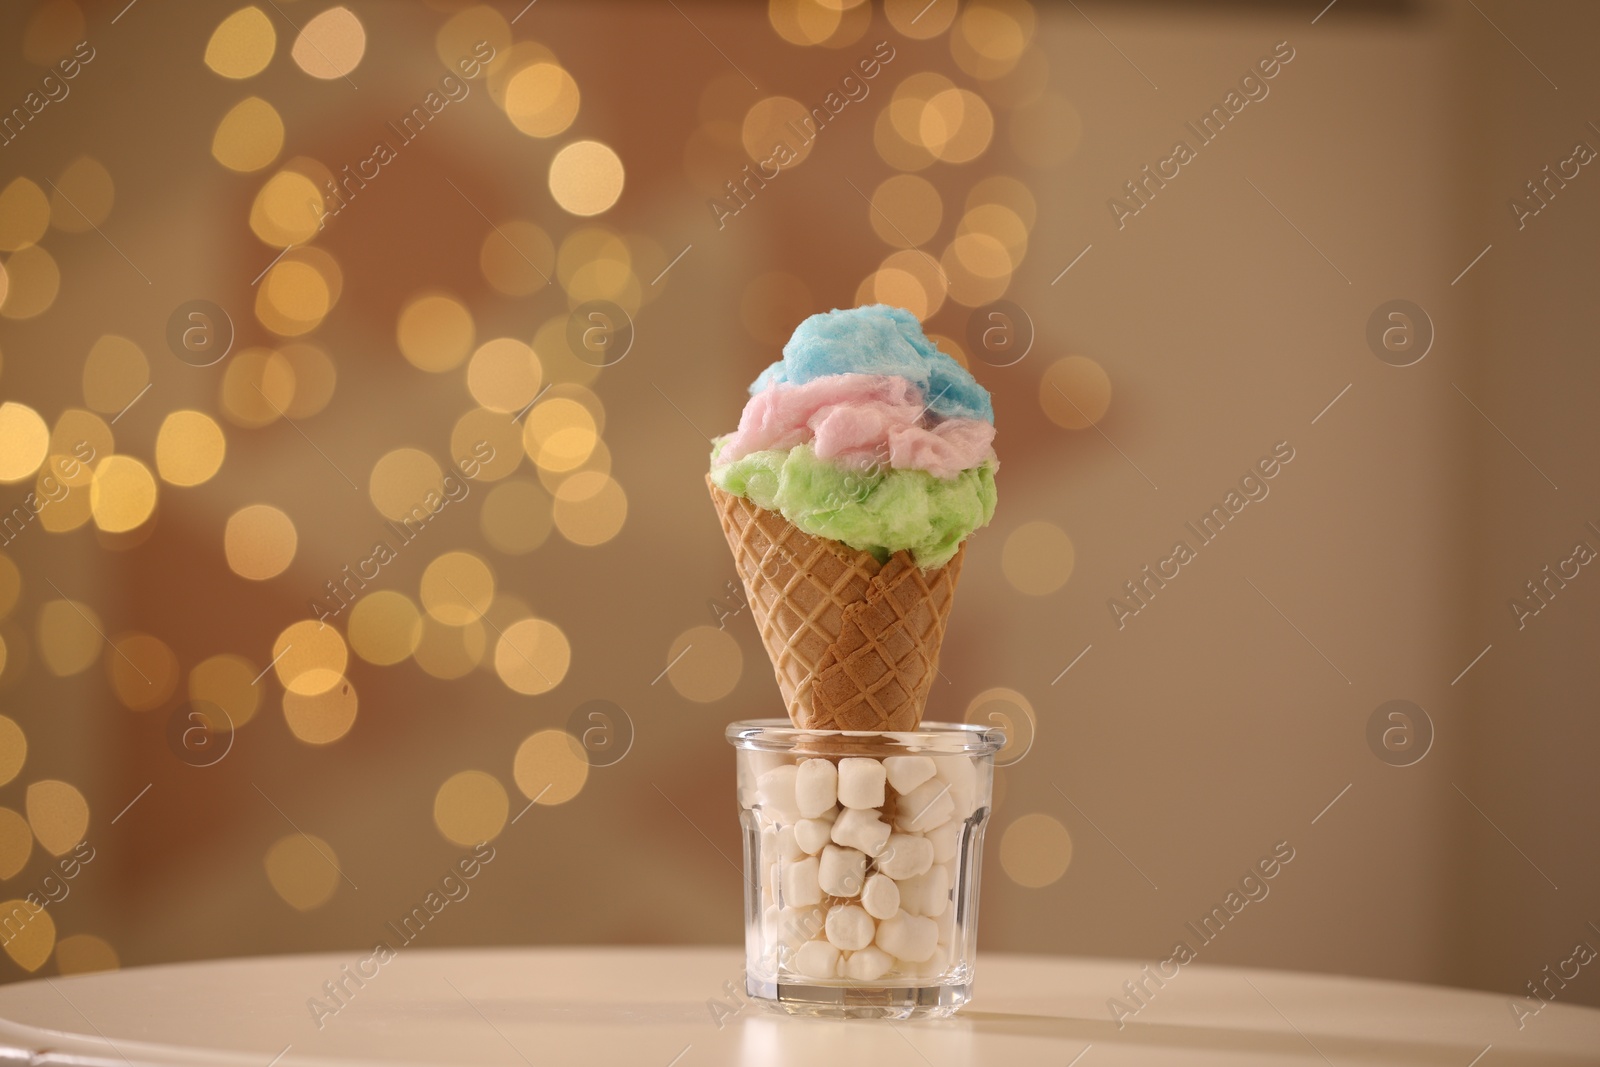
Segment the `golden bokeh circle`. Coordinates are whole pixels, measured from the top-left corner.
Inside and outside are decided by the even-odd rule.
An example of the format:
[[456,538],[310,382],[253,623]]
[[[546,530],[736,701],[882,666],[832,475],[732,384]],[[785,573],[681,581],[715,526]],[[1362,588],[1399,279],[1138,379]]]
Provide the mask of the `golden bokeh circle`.
[[50,201],[40,186],[28,178],[19,177],[12,180],[0,193],[0,251],[14,252],[33,246],[44,236],[50,225],[51,211]]
[[1069,356],[1056,361],[1047,368],[1041,379],[1039,390],[1040,403],[1046,415],[1058,425],[1068,429],[1084,429],[1097,424],[1108,410],[1111,397],[1111,384],[1108,375],[1097,362],[1082,356]]
[[558,396],[550,396],[530,410],[524,418],[522,435],[525,452],[539,467],[560,472],[572,471],[581,467],[594,447],[599,431],[596,419],[588,406],[576,400]]
[[315,78],[326,80],[347,77],[359,65],[366,48],[366,32],[358,17],[346,7],[337,6],[322,11],[303,25],[291,49],[291,58],[302,71]]
[[86,358],[82,378],[84,396],[87,407],[102,413],[119,414],[150,384],[149,363],[141,348],[126,337],[108,334],[97,338]]
[[36,317],[50,308],[60,291],[60,270],[55,260],[43,247],[34,245],[24,248],[12,255],[5,264],[6,288],[4,303],[0,305],[0,314],[7,318],[21,320]]
[[553,62],[537,62],[517,70],[506,83],[504,105],[507,116],[519,131],[531,137],[548,138],[564,132],[576,118],[580,104],[580,93],[577,83],[563,67]]
[[12,401],[0,402],[0,483],[13,483],[32,477],[44,462],[48,452],[51,434],[42,417],[32,407]]
[[955,18],[959,6],[954,0],[933,2],[929,0],[883,0],[883,10],[889,22],[899,34],[915,39],[929,39],[935,37],[949,29]]
[[805,105],[790,97],[773,96],[760,99],[747,110],[741,125],[741,143],[749,160],[785,169],[796,166],[808,159],[816,140],[805,140],[798,131],[807,129],[806,122],[815,123]]
[[204,53],[204,64],[219,76],[234,80],[249,78],[261,72],[270,62],[276,48],[276,33],[269,17],[258,7],[252,5],[237,10],[222,21],[212,33]]
[[36,628],[40,656],[47,669],[56,677],[66,677],[78,674],[90,667],[98,658],[104,641],[102,623],[93,608],[85,603],[64,599],[55,599],[41,605]]
[[255,312],[259,321],[271,331],[281,336],[294,337],[307,333],[319,326],[332,307],[335,299],[329,280],[314,262],[290,254],[271,267],[257,285]]
[[459,470],[470,471],[476,464],[475,482],[494,482],[508,477],[518,469],[524,456],[522,444],[522,429],[511,414],[475,407],[463,414],[452,428],[450,440],[450,453]]
[[981,96],[965,88],[949,88],[937,93],[928,99],[918,118],[919,141],[937,158],[947,163],[966,163],[978,157],[987,149],[992,138],[994,125],[993,114]]
[[157,470],[163,480],[177,486],[195,486],[207,481],[216,474],[223,462],[226,450],[226,440],[222,430],[210,416],[195,410],[178,410],[167,415],[158,432],[155,451]]
[[[354,725],[358,708],[358,697],[353,684],[347,679],[336,676],[333,684],[317,693],[303,693],[288,689],[283,695],[282,704],[286,725],[298,740],[311,745],[325,745],[343,738]],[[332,674],[325,670],[312,670],[311,674]]]
[[10,808],[0,806],[0,880],[10,880],[23,870],[32,854],[34,840],[32,831],[24,816]]
[[920,246],[935,235],[943,218],[943,204],[939,193],[932,183],[921,177],[910,174],[899,174],[881,182],[872,195],[869,216],[873,230],[885,242],[897,248],[912,248]]
[[224,529],[224,550],[229,567],[237,575],[255,581],[264,581],[278,576],[293,562],[298,546],[298,534],[292,519],[280,509],[272,505],[256,504],[239,509],[229,517]]
[[52,226],[64,231],[77,233],[88,232],[107,220],[115,201],[115,184],[109,172],[97,159],[86,155],[77,158],[64,169],[55,181],[50,200]]
[[500,635],[494,650],[494,668],[501,681],[513,691],[526,695],[539,695],[554,689],[565,677],[571,663],[571,647],[565,635],[554,623],[539,618],[526,618],[507,625]]
[[69,975],[108,972],[120,970],[120,960],[113,946],[98,936],[87,934],[76,934],[62,939],[56,944],[55,957],[58,969],[62,975]]
[[538,484],[525,479],[516,479],[495,486],[486,497],[480,516],[480,529],[491,546],[508,555],[520,555],[533,551],[545,542],[553,526],[553,501],[551,495]]
[[264,868],[270,884],[279,897],[298,911],[309,911],[321,906],[331,899],[341,879],[337,856],[324,839],[301,833],[291,833],[277,840],[267,851],[264,858]]
[[273,374],[286,378],[293,394],[288,404],[283,405],[285,415],[295,419],[303,419],[321,412],[331,400],[337,383],[337,371],[332,361],[320,347],[303,342],[295,342],[284,345],[274,353],[275,360],[269,360],[269,367],[287,364],[287,375],[274,369]]
[[415,603],[404,594],[391,590],[380,590],[364,596],[352,606],[347,628],[348,640],[352,650],[365,661],[382,666],[398,663],[410,657],[422,640],[423,626],[421,615]]
[[615,204],[622,192],[625,182],[625,170],[620,157],[608,146],[595,140],[582,140],[565,145],[552,159],[549,171],[549,185],[552,196],[560,207],[573,215],[588,217],[603,213]]
[[270,424],[295,407],[297,392],[296,363],[280,352],[256,348],[241,351],[229,358],[219,389],[219,401],[224,413],[232,423],[248,428],[259,428]]
[[1040,888],[1053,884],[1065,874],[1072,859],[1073,845],[1071,836],[1061,822],[1044,813],[1031,813],[1020,817],[1009,825],[1002,836],[1000,854],[1001,866],[1013,881],[1026,888]]
[[83,409],[68,408],[59,415],[50,437],[50,457],[41,469],[41,475],[48,473],[72,488],[86,488],[92,480],[94,460],[115,452],[115,438],[110,425],[98,415]]
[[468,847],[494,840],[504,830],[509,814],[509,799],[506,789],[496,777],[480,770],[465,770],[453,775],[440,785],[434,798],[433,817],[435,826],[446,839],[458,845]]
[[441,64],[459,70],[462,61],[475,62],[481,44],[493,49],[494,57],[489,66],[499,65],[504,54],[512,47],[512,29],[505,16],[495,9],[485,4],[472,4],[465,6],[450,4],[451,9],[459,7],[436,31],[434,40],[436,56]]
[[1033,596],[1046,596],[1059,590],[1070,579],[1075,563],[1075,549],[1069,536],[1056,525],[1043,521],[1031,521],[1018,526],[1007,538],[1002,553],[1002,569],[1008,582],[1019,592]]
[[519,412],[537,397],[542,381],[542,369],[537,356],[528,344],[512,337],[493,338],[479,346],[473,354],[467,370],[468,391],[481,406],[492,411],[510,413]]
[[135,530],[149,520],[154,510],[157,498],[156,479],[142,462],[128,455],[111,455],[101,460],[96,467],[89,489],[90,508],[97,527],[110,534]]
[[208,703],[222,710],[235,729],[253,719],[260,703],[261,687],[255,683],[261,672],[248,660],[235,654],[218,654],[201,661],[190,670],[188,681],[189,700]]
[[381,515],[395,521],[411,518],[426,521],[437,502],[444,500],[444,474],[436,460],[418,448],[402,447],[393,450],[381,457],[374,466],[369,481],[369,497]]
[[453,297],[440,293],[426,293],[411,300],[401,311],[397,325],[397,340],[402,353],[409,362],[420,369],[435,373],[447,371],[459,365],[472,349],[475,331],[472,315],[464,305]]
[[25,807],[28,821],[39,844],[54,856],[61,856],[75,848],[86,836],[90,820],[90,807],[82,792],[68,782],[52,779],[45,779],[29,784],[25,794]]
[[431,677],[448,680],[463,677],[483,662],[488,646],[488,630],[481,622],[475,621],[464,627],[449,626],[424,613],[422,637],[413,653],[413,657],[418,666]]
[[513,775],[517,786],[524,796],[542,805],[549,806],[563,804],[579,794],[586,782],[590,768],[586,752],[579,740],[563,730],[547,729],[536,732],[524,740],[518,748],[513,761]]
[[673,688],[684,698],[699,703],[713,703],[729,695],[737,685],[742,674],[743,656],[739,643],[724,629],[708,625],[688,628],[674,640],[667,653],[667,677]]
[[553,515],[555,526],[567,540],[582,546],[595,546],[609,541],[619,533],[626,520],[628,507],[627,496],[619,483],[607,473],[586,470],[577,472],[560,483],[555,492]]
[[21,727],[11,717],[0,715],[0,785],[5,785],[14,779],[20,772],[25,762],[28,749],[27,739]]
[[[13,915],[20,913],[29,916],[16,935],[8,938],[3,943],[5,953],[27,972],[34,972],[49,959],[56,942],[56,928],[48,909],[34,907],[30,902],[14,899],[0,903],[0,914]],[[29,894],[37,900],[36,894]]]
[[179,679],[179,662],[173,650],[158,637],[147,633],[130,633],[114,638],[108,646],[104,658],[105,667],[113,690],[120,701],[131,710],[148,711],[160,706],[175,692]]
[[488,283],[500,293],[510,296],[526,296],[536,292],[548,284],[555,246],[546,232],[532,221],[513,219],[492,227],[483,239],[479,255],[479,267]]
[[212,140],[211,152],[214,159],[229,170],[242,173],[254,172],[271,164],[282,150],[286,130],[281,117],[271,103],[252,95],[241,101],[228,111],[219,122]]
[[316,696],[331,689],[341,682],[348,663],[348,647],[337,629],[314,620],[303,620],[286,627],[280,634],[273,645],[274,671],[286,690],[307,696]]
[[286,248],[310,240],[321,228],[325,207],[323,191],[310,177],[295,170],[284,169],[276,173],[263,184],[252,205],[248,223],[257,237],[269,246]]
[[469,552],[456,550],[444,553],[429,563],[422,576],[420,586],[420,598],[427,613],[438,621],[450,626],[464,626],[481,618],[494,600],[495,582],[493,572],[481,558]]

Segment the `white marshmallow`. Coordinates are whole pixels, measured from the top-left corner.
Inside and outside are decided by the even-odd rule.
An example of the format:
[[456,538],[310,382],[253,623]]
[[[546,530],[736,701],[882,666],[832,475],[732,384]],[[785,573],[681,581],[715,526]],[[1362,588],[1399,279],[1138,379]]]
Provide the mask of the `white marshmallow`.
[[808,818],[817,818],[833,807],[836,801],[838,775],[837,768],[830,760],[812,757],[798,764],[796,783],[797,805],[802,816]]
[[883,759],[888,784],[902,795],[909,793],[935,775],[936,768],[932,759],[925,756],[894,756]]
[[859,757],[847,757],[840,760],[838,767],[837,793],[839,802],[846,807],[856,809],[878,808],[884,804],[886,776],[883,763],[875,759]]
[[797,949],[807,942],[813,940],[824,927],[825,919],[821,908],[811,907],[784,907],[777,910],[775,935],[779,943],[791,949]]
[[916,976],[920,978],[933,978],[939,976],[948,968],[951,958],[951,950],[949,946],[942,944],[936,944],[928,959],[918,964],[915,970]]
[[938,940],[940,944],[954,946],[961,935],[956,926],[955,920],[957,908],[950,906],[934,918],[938,932]]
[[901,907],[910,914],[932,917],[940,916],[949,906],[950,874],[947,866],[935,864],[923,873],[898,883],[901,899]]
[[830,839],[832,823],[821,819],[801,819],[793,828],[794,841],[805,854],[818,854]]
[[786,863],[803,859],[805,854],[797,842],[795,826],[785,825],[777,829],[775,837],[776,854],[779,861]]
[[964,756],[946,756],[938,759],[936,775],[951,785],[951,796],[954,803],[953,818],[964,821],[975,810],[978,779],[977,771],[970,759]]
[[840,951],[827,941],[810,941],[803,945],[793,956],[792,965],[795,970],[809,977],[821,979],[837,977],[840,961]]
[[951,785],[936,778],[931,778],[902,797],[897,808],[895,823],[896,828],[908,832],[925,832],[949,822],[955,808]]
[[953,819],[929,831],[925,835],[934,848],[934,862],[939,863],[946,863],[955,858],[959,847],[961,831],[964,824]]
[[877,925],[876,943],[881,949],[908,963],[921,963],[933,956],[937,945],[937,928],[933,919],[909,915],[903,911]]
[[875,919],[886,919],[891,917],[900,909],[900,889],[896,882],[887,875],[876,873],[867,878],[861,896],[862,907]]
[[894,958],[878,947],[870,945],[852,953],[844,963],[844,977],[859,981],[874,981],[884,976],[894,964]]
[[787,906],[803,907],[818,904],[823,897],[818,878],[820,861],[814,856],[799,861],[780,865],[782,902]]
[[857,849],[869,856],[875,856],[882,852],[891,834],[891,827],[879,819],[876,810],[848,808],[839,815],[831,829],[831,839],[836,843]]
[[933,862],[933,846],[926,838],[914,835],[894,833],[889,836],[887,847],[877,859],[877,870],[900,882],[921,874],[929,869]]
[[854,905],[840,905],[829,909],[825,923],[827,940],[841,950],[852,951],[865,948],[872,943],[876,930],[876,923],[861,907]]
[[830,844],[824,847],[820,857],[818,879],[821,890],[826,894],[837,897],[854,897],[862,891],[868,857],[858,850]]
[[792,764],[784,764],[762,774],[757,781],[760,804],[764,814],[771,820],[778,823],[794,823],[799,817],[795,786],[798,769]]

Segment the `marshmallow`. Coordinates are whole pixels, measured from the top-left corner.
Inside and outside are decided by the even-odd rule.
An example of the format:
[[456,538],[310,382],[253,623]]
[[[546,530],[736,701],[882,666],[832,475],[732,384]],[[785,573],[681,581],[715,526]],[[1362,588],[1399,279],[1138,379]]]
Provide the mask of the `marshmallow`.
[[854,952],[846,959],[844,966],[845,977],[859,981],[874,981],[884,976],[894,964],[894,958],[879,948],[870,945]]
[[837,794],[838,773],[834,764],[826,759],[814,758],[806,760],[798,765],[795,787],[799,812],[805,818],[818,818],[835,805]]
[[793,969],[808,977],[823,979],[837,977],[840,961],[840,954],[838,949],[826,941],[810,941],[803,945],[794,955],[792,961]]
[[821,819],[801,819],[793,828],[793,837],[795,842],[804,853],[814,855],[820,852],[830,839],[832,823]]
[[902,911],[878,925],[876,943],[882,950],[904,961],[911,963],[923,963],[933,956],[937,945],[937,928],[934,919],[910,915]]
[[956,944],[956,939],[961,936],[960,932],[956,927],[956,907],[950,905],[934,918],[938,934],[938,941],[942,945],[952,946]]
[[784,863],[796,861],[804,858],[805,853],[797,842],[796,830],[794,826],[785,825],[778,828],[775,835],[776,854],[779,861]]
[[903,795],[909,793],[934,776],[936,768],[932,759],[925,756],[891,756],[883,760],[888,782],[896,792]]
[[819,860],[815,857],[809,857],[803,860],[780,865],[781,887],[781,898],[785,905],[804,907],[821,903],[822,892],[819,882]]
[[876,873],[867,878],[861,894],[862,907],[875,919],[886,919],[891,917],[899,910],[901,896],[899,887],[895,881],[887,875]]
[[775,917],[777,941],[790,949],[796,949],[814,938],[824,927],[825,919],[821,908],[813,907],[784,907],[778,909]]
[[895,820],[895,828],[909,832],[925,832],[949,822],[955,808],[951,784],[935,778],[931,778],[901,798]]
[[913,835],[894,833],[889,836],[887,847],[877,859],[877,870],[899,881],[914,877],[928,870],[933,862],[933,845],[924,837]]
[[946,863],[955,858],[959,848],[961,833],[964,823],[952,820],[929,831],[925,835],[934,848],[934,862],[939,863]]
[[886,777],[883,763],[875,759],[858,757],[847,757],[840,760],[837,771],[838,776],[837,789],[838,801],[846,807],[854,809],[880,808],[885,803],[885,787]]
[[953,818],[964,821],[976,808],[977,772],[971,760],[964,756],[947,756],[938,758],[936,776],[951,785],[950,794],[954,803]]
[[879,819],[876,811],[869,809],[846,808],[832,825],[831,838],[835,843],[857,849],[869,856],[875,856],[882,852],[891,834],[891,827]]
[[768,819],[778,823],[792,823],[798,820],[799,812],[796,797],[796,786],[797,768],[791,764],[784,764],[764,773],[756,781],[762,811]]
[[863,949],[872,943],[876,930],[876,925],[871,917],[861,907],[854,905],[840,905],[829,909],[825,922],[827,941],[841,950],[852,951]]
[[948,908],[950,889],[950,871],[945,865],[933,865],[924,873],[898,882],[902,908],[910,914],[931,917],[939,916]]
[[838,897],[853,897],[862,891],[867,861],[867,857],[860,850],[829,844],[822,850],[818,872],[818,880],[821,890],[828,895]]

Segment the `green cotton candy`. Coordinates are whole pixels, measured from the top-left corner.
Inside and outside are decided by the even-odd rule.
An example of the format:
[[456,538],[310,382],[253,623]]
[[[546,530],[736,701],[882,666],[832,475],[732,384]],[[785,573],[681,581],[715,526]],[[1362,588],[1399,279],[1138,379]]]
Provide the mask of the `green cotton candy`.
[[722,467],[714,465],[720,442],[713,449],[712,479],[723,491],[745,497],[761,507],[781,514],[802,531],[813,536],[837,541],[885,560],[896,551],[908,550],[921,568],[932,570],[947,564],[968,534],[991,521],[996,503],[995,460],[964,471],[952,479],[941,479],[925,471],[880,467],[865,470],[846,467],[818,458],[808,443],[786,450],[757,451]]

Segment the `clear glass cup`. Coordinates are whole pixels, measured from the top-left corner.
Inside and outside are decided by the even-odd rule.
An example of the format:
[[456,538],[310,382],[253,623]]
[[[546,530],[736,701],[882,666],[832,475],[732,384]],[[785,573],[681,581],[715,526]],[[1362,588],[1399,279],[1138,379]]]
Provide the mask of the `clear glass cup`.
[[796,1015],[903,1018],[948,1016],[969,1001],[973,982],[982,843],[991,803],[994,753],[1005,743],[1001,730],[978,725],[926,723],[914,732],[883,733],[806,730],[776,719],[733,723],[726,736],[736,748],[738,799],[744,846],[747,992],[756,1000]]

